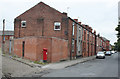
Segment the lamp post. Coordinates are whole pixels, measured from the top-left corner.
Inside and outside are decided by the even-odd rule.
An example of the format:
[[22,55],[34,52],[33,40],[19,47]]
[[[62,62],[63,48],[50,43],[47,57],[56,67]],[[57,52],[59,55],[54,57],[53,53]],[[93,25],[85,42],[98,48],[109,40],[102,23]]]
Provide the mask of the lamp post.
[[4,47],[5,37],[4,33],[5,25],[5,19],[3,19],[3,26],[2,39],[2,54],[4,51]]

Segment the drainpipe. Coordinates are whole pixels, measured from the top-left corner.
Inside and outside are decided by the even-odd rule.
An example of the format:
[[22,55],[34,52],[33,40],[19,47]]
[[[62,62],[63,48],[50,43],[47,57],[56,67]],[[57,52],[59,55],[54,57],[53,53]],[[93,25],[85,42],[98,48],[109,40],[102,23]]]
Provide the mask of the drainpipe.
[[[20,37],[20,31],[21,25],[21,20],[18,21],[19,23],[19,39]],[[19,21],[20,21],[20,22],[19,22]]]
[[2,53],[4,53],[4,47],[5,37],[4,33],[5,25],[5,19],[3,19],[3,32],[2,37],[3,35],[2,42]]
[[96,45],[97,47],[96,43],[97,43],[96,37],[97,37],[95,33],[95,56],[96,54]]
[[73,23],[74,23],[73,21],[72,26],[72,30],[71,41],[71,46],[70,44],[71,48],[70,55],[70,60],[72,60],[72,45],[73,33],[73,25],[75,27]]

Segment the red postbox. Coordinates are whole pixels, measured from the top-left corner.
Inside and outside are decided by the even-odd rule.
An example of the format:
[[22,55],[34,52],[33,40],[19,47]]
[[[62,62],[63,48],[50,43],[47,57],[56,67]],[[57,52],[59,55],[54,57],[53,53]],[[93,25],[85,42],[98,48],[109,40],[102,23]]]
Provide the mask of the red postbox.
[[43,48],[43,62],[47,62],[47,49],[45,48]]

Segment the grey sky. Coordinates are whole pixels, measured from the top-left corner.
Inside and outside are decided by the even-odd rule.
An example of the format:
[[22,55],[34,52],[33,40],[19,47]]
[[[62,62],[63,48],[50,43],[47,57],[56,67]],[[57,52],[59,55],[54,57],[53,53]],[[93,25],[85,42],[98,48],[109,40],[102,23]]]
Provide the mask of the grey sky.
[[0,30],[2,30],[2,20],[5,19],[6,19],[6,26],[5,30],[14,30],[14,18],[21,14],[35,5],[41,1],[47,4],[61,12],[67,12],[70,17],[74,19],[75,18],[79,19],[83,24],[86,24],[90,26],[98,32],[96,33],[100,33],[100,35],[105,37],[111,41],[111,45],[112,44],[117,40],[116,36],[115,27],[117,27],[118,21],[118,0],[1,0],[0,3],[0,15],[3,15],[1,16],[0,17]]
[[120,0],[118,3],[118,15],[120,18]]

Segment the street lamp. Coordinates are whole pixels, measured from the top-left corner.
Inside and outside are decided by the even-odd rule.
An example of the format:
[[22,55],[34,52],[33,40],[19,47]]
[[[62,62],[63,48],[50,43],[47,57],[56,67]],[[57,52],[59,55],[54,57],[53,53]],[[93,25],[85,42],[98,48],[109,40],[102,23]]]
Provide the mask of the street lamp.
[[5,19],[3,19],[3,26],[2,39],[2,54],[4,51],[4,47],[5,37],[4,33],[5,25]]

